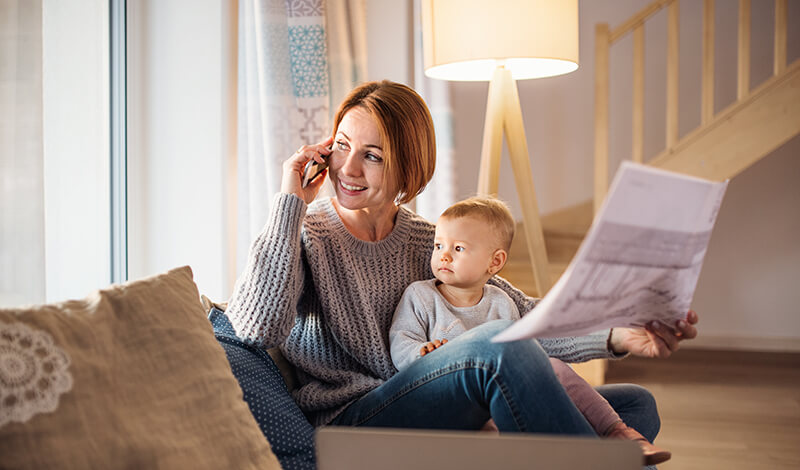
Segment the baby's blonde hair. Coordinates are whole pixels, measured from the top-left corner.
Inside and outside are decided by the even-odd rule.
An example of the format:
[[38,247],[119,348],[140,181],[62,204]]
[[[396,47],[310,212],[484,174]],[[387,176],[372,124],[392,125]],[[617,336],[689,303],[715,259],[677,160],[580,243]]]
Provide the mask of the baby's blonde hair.
[[516,225],[510,210],[504,202],[496,198],[489,196],[475,196],[458,202],[452,205],[440,215],[444,218],[458,218],[471,216],[479,218],[487,222],[496,233],[498,242],[501,248],[508,252],[510,248],[514,235]]

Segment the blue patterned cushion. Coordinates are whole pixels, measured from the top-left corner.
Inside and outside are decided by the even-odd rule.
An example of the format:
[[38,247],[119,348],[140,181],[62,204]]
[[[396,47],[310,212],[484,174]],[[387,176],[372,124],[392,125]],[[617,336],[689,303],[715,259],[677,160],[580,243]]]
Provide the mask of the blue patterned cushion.
[[266,351],[246,344],[237,337],[228,319],[221,310],[214,308],[209,313],[209,319],[212,323],[216,338],[225,351],[233,373],[242,389],[244,398],[284,470],[306,470],[315,468],[315,457],[313,439],[314,430],[289,394],[279,370]]

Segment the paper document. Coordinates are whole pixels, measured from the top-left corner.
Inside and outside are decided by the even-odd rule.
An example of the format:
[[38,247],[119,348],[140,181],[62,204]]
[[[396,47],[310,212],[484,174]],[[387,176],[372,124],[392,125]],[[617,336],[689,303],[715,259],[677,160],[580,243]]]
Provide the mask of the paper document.
[[581,335],[609,327],[640,327],[652,320],[660,320],[671,325],[678,319],[685,318],[690,306],[712,231],[728,182],[717,183],[629,162],[623,162],[612,184],[602,209],[597,214],[590,230],[564,274],[533,310],[495,337],[493,341],[510,341],[528,338]]

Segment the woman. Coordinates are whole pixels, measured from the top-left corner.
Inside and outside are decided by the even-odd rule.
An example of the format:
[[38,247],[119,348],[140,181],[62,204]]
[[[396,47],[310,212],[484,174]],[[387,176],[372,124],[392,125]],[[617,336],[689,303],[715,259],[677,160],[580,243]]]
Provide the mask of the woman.
[[[251,248],[248,265],[238,281],[226,313],[239,336],[262,347],[278,346],[298,371],[300,386],[292,396],[314,426],[329,424],[428,428],[479,429],[492,417],[500,431],[594,435],[592,429],[567,396],[549,366],[548,355],[570,362],[632,354],[663,358],[678,348],[678,341],[696,336],[694,311],[672,328],[659,323],[642,330],[613,329],[582,337],[493,344],[488,340],[508,325],[496,322],[474,329],[397,374],[389,354],[388,333],[395,308],[405,288],[413,281],[433,278],[429,263],[435,227],[398,204],[410,202],[430,180],[435,166],[435,143],[432,119],[422,99],[412,89],[400,84],[385,81],[362,84],[345,99],[335,115],[333,136],[318,144],[304,146],[285,162],[280,195],[276,195],[270,220]],[[651,394],[637,386],[627,385],[598,388],[625,421],[652,441],[658,431],[659,421]],[[536,302],[497,276],[489,281],[508,293],[521,311],[529,311]],[[303,168],[309,160],[329,161],[329,171],[302,188]],[[313,201],[326,175],[335,188],[335,197]]]

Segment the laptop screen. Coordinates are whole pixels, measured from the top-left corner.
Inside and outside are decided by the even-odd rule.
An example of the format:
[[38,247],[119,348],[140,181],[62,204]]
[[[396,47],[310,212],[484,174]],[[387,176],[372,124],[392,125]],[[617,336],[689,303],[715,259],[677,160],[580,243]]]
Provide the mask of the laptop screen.
[[631,441],[594,438],[557,436],[536,434],[500,434],[488,432],[467,431],[411,430],[404,429],[339,427],[320,427],[315,435],[318,469],[323,470],[350,470],[362,468],[389,470],[400,470],[432,468],[438,470],[535,469],[641,470],[643,460],[640,448]]

